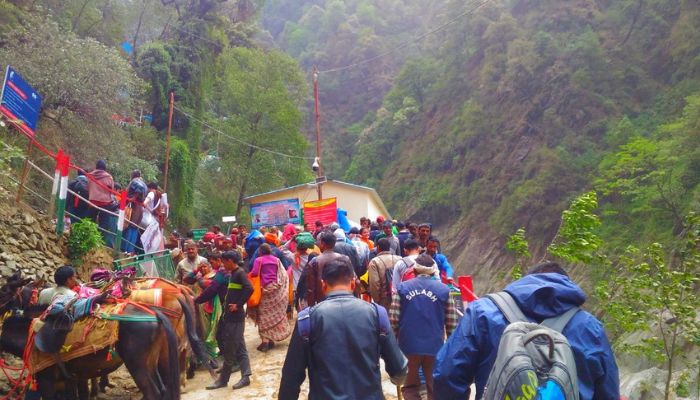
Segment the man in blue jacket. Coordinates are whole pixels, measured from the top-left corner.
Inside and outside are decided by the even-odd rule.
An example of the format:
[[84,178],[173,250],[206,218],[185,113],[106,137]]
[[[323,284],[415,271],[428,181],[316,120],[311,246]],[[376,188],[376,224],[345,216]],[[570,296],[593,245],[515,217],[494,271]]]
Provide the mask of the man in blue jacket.
[[[500,338],[507,324],[505,317],[491,299],[483,298],[470,304],[457,328],[438,353],[434,373],[434,388],[435,398],[448,400],[469,398],[471,384],[476,382],[476,399],[481,399],[487,379],[495,360]],[[580,400],[619,400],[619,374],[613,353],[601,322],[589,313],[582,310],[575,314],[562,332],[570,343],[576,363]],[[524,314],[533,321],[538,323],[545,319],[560,315],[573,307],[580,306],[585,302],[586,297],[582,290],[570,280],[567,274],[557,263],[549,262],[534,266],[525,277],[510,284],[505,289],[514,299]]]

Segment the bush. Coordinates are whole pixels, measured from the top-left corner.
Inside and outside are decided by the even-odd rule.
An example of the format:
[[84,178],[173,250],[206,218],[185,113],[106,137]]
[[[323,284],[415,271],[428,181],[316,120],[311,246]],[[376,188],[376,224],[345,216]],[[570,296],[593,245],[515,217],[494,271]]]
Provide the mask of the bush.
[[68,247],[72,260],[78,260],[85,254],[97,247],[104,245],[104,241],[96,223],[88,219],[84,219],[71,226],[70,235],[68,241]]

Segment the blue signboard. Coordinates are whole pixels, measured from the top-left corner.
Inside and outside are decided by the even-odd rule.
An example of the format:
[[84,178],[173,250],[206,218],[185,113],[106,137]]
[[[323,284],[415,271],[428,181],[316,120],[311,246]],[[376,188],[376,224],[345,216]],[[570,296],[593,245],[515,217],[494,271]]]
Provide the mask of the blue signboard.
[[300,204],[298,199],[288,199],[284,200],[260,203],[250,205],[250,212],[253,230],[263,226],[284,225],[289,223],[296,224],[301,224]]
[[8,65],[6,71],[4,82],[0,96],[0,113],[7,118],[24,133],[31,138],[34,138],[35,133],[41,106],[42,98],[13,68]]

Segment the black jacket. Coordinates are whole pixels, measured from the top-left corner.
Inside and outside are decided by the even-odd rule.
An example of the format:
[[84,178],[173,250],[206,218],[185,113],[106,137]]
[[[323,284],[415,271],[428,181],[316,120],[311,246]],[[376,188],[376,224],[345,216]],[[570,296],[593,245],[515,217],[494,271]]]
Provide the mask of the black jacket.
[[[194,299],[194,303],[201,304],[210,301],[218,294],[222,307],[222,318],[227,321],[234,321],[238,322],[245,321],[245,314],[244,305],[253,292],[253,287],[245,271],[241,266],[229,273],[226,272],[222,269],[217,272],[211,283],[198,297]],[[228,310],[228,304],[238,304],[237,311],[233,312]]]
[[308,344],[304,341],[295,327],[282,371],[282,377],[279,390],[279,400],[297,399],[308,368],[310,382],[308,399],[313,400],[323,400],[360,399],[364,400],[385,399],[382,391],[379,358],[384,359],[386,372],[392,377],[404,377],[407,371],[407,361],[398,346],[396,339],[391,330],[384,336],[380,336],[377,313],[372,305],[354,297],[350,292],[331,292],[327,298],[316,306],[311,313],[311,331]]

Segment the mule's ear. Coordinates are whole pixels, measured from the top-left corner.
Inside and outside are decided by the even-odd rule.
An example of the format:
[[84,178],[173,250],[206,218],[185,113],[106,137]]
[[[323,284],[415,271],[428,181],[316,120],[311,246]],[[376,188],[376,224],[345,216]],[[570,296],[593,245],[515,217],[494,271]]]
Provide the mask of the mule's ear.
[[46,283],[46,279],[43,277],[42,277],[37,280],[36,279],[33,283],[36,288],[40,288],[44,287]]

